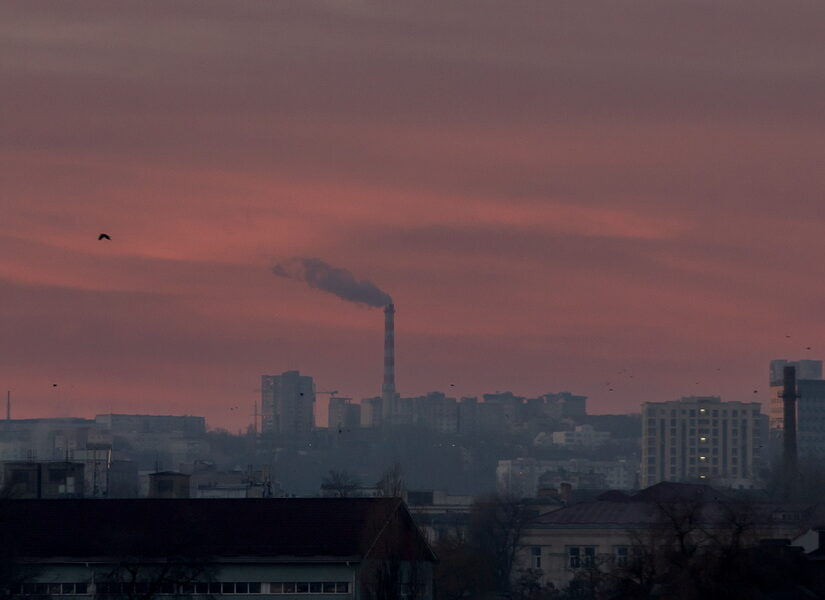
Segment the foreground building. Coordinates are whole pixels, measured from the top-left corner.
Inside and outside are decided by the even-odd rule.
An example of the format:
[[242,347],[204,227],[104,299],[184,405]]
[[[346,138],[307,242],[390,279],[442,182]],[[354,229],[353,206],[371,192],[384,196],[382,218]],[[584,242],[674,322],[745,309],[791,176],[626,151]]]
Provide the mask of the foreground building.
[[817,505],[764,502],[742,502],[727,497],[707,485],[665,482],[629,495],[616,491],[606,492],[594,501],[572,504],[537,517],[524,532],[516,571],[531,570],[538,574],[540,583],[564,590],[575,581],[594,577],[594,573],[618,573],[644,557],[665,557],[673,545],[685,540],[698,547],[709,546],[723,541],[729,543],[734,532],[740,548],[757,547],[761,540],[791,540],[823,516]]
[[663,481],[682,482],[710,482],[723,487],[750,488],[754,486],[767,446],[767,416],[762,414],[760,403],[724,402],[716,396],[692,396],[669,402],[647,402],[642,405],[642,445],[641,486],[646,487]]
[[49,500],[7,501],[3,507],[0,541],[15,558],[12,594],[35,595],[69,594],[77,596],[148,598],[167,594],[202,598],[224,595],[314,595],[319,598],[365,599],[385,597],[432,599],[432,567],[435,557],[400,499],[388,498],[311,499],[185,500]]

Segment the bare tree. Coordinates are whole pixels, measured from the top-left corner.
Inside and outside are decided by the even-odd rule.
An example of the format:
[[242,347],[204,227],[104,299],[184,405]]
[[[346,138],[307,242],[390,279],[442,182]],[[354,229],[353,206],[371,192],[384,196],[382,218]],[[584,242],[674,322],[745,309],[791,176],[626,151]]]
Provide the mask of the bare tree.
[[483,568],[489,568],[494,589],[499,592],[506,593],[511,589],[511,578],[523,531],[526,526],[536,515],[523,504],[514,498],[498,494],[494,494],[480,499],[473,505],[469,532],[470,542],[484,559]]
[[97,582],[98,589],[110,596],[127,600],[152,600],[158,596],[172,594],[182,597],[189,597],[195,593],[197,583],[204,584],[212,579],[212,573],[207,563],[201,560],[187,557],[170,557],[155,561],[131,557],[122,559]]
[[461,539],[457,536],[449,535],[438,540],[433,549],[439,560],[435,567],[435,597],[439,600],[461,600],[480,597],[492,587],[492,577],[489,569],[485,568],[486,558],[474,547],[465,540]]
[[325,492],[335,497],[343,498],[355,496],[360,485],[360,480],[353,474],[345,470],[330,470],[327,476],[323,477],[321,489]]
[[402,468],[399,462],[395,461],[391,466],[384,470],[380,478],[376,484],[376,486],[381,496],[388,497],[401,497],[405,491]]
[[[363,559],[360,580],[361,591],[365,600],[396,600],[401,597],[410,600],[417,600],[424,597],[432,576],[430,550],[415,524],[406,512],[402,514],[397,511],[400,500],[391,516],[379,512],[376,518],[370,520],[371,525],[362,532],[366,539],[371,541],[371,548]],[[376,510],[381,510],[381,504],[376,504]]]
[[757,519],[752,504],[715,500],[708,503],[697,497],[691,500],[656,502],[653,518],[648,527],[628,532],[631,542],[625,565],[603,565],[599,573],[581,574],[576,581],[578,597],[598,600],[668,598],[674,600],[708,600],[716,598],[731,600],[764,598],[768,590],[786,590],[797,583],[787,575],[794,572],[791,558],[770,555],[758,545]]

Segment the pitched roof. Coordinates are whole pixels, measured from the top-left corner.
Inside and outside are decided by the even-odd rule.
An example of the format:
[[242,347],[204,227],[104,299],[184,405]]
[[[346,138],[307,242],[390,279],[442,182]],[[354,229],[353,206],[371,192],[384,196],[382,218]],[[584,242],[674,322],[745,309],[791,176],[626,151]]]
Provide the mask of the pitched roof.
[[[666,496],[667,500],[652,500],[644,496],[640,499],[637,494],[628,499],[607,499],[575,504],[541,515],[533,521],[532,525],[541,528],[618,528],[628,529],[637,526],[646,526],[660,522],[664,514],[663,508],[669,506],[679,513],[685,510],[692,510],[690,496],[680,497]],[[706,499],[700,497],[700,501],[695,504],[695,518],[706,524],[724,524],[737,515],[741,518],[745,517],[760,525],[779,523],[792,526],[811,518],[812,509],[810,506],[779,503],[754,503],[732,502],[712,497]],[[790,512],[795,516],[788,520],[777,519],[777,513]]]
[[722,501],[726,499],[724,495],[708,485],[676,482],[660,482],[639,491],[630,498],[635,501],[662,502],[687,501],[696,501],[700,500],[704,502]]
[[550,512],[540,516],[533,522],[537,525],[562,526],[596,526],[600,527],[619,526],[628,526],[632,524],[640,524],[653,523],[658,515],[654,504],[643,502],[613,501],[601,500],[599,501],[573,504],[558,510]]
[[0,513],[0,543],[13,545],[12,551],[20,557],[173,556],[239,556],[357,558],[367,554],[390,522],[405,532],[404,551],[434,558],[399,498],[306,498],[268,499],[109,499],[13,500],[5,502]]

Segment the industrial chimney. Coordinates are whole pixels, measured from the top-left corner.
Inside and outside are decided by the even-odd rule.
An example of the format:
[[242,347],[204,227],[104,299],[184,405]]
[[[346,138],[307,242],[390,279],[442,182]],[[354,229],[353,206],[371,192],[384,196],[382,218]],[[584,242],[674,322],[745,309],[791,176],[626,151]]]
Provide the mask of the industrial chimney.
[[383,412],[385,422],[391,423],[395,422],[396,414],[395,364],[394,355],[394,317],[395,311],[394,304],[389,304],[384,308],[385,316],[384,364],[384,376],[382,388]]
[[794,478],[797,472],[797,434],[796,411],[797,392],[796,385],[796,368],[792,366],[785,366],[783,370],[783,391],[782,395],[784,416],[783,429],[783,464],[785,476],[789,478]]

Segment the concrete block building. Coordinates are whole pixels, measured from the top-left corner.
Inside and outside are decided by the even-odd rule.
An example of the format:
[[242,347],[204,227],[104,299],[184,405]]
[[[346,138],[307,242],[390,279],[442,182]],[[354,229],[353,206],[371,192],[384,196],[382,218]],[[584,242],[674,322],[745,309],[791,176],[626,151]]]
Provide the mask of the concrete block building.
[[668,402],[647,402],[642,405],[642,445],[641,486],[646,487],[663,481],[682,482],[712,482],[723,487],[751,488],[756,482],[758,471],[767,449],[767,421],[758,402],[723,402],[716,396],[691,396]]

